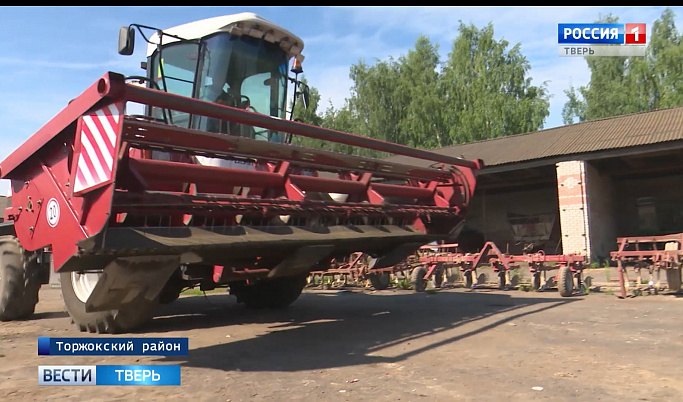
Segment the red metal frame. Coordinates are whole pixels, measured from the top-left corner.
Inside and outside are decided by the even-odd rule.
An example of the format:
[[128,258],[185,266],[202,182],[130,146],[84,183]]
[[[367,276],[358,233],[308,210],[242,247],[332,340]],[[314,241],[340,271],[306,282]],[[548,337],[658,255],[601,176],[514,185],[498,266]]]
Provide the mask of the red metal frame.
[[542,252],[513,255],[501,252],[494,242],[486,242],[479,252],[470,254],[457,252],[457,244],[431,245],[422,246],[419,251],[419,262],[429,267],[424,279],[428,279],[440,264],[447,266],[457,266],[463,273],[473,272],[478,268],[484,266],[491,266],[494,272],[504,275],[518,267],[520,263],[528,264],[530,272],[535,275],[562,267],[569,267],[573,274],[580,276],[585,266],[585,257],[577,254],[559,255],[548,255]]
[[[627,295],[626,287],[628,280],[626,269],[630,266],[635,268],[637,273],[636,288],[640,287],[641,278],[640,273],[640,269],[645,268],[659,272],[662,269],[680,269],[683,264],[683,233],[654,236],[621,237],[617,239],[618,250],[610,253],[611,260],[617,262],[619,277],[620,297],[624,299]],[[676,249],[666,249],[666,243],[676,243]],[[660,287],[658,283],[655,286],[656,290]]]
[[575,276],[581,281],[581,275],[586,263],[585,257],[577,254],[557,255],[548,255],[542,252],[513,255],[501,252],[494,242],[487,242],[478,253],[463,253],[458,251],[458,243],[453,243],[421,246],[417,251],[416,255],[408,258],[404,263],[391,267],[379,269],[371,269],[359,260],[360,254],[352,256],[349,261],[330,268],[330,269],[312,272],[312,275],[329,276],[349,276],[354,280],[364,279],[367,275],[376,272],[383,272],[396,273],[414,269],[419,266],[425,266],[427,269],[423,279],[427,280],[438,271],[451,267],[458,267],[463,273],[474,272],[478,268],[486,266],[492,267],[493,271],[505,276],[522,263],[528,264],[531,275],[540,275],[548,271],[568,267]]
[[[0,164],[0,177],[12,180],[12,206],[5,211],[5,219],[14,221],[15,231],[23,246],[30,251],[52,246],[55,270],[60,270],[68,261],[73,262],[69,269],[76,269],[86,263],[93,264],[84,253],[107,254],[108,229],[120,227],[144,228],[151,227],[181,228],[189,223],[212,228],[217,220],[232,227],[242,221],[268,220],[281,215],[303,216],[353,222],[371,218],[371,224],[409,225],[430,236],[426,241],[448,236],[463,219],[475,188],[475,170],[482,166],[481,160],[468,160],[263,115],[235,108],[183,97],[126,83],[124,77],[115,73],[106,73]],[[140,118],[126,116],[109,127],[96,118],[112,107],[125,111],[126,101],[198,115],[435,162],[441,165],[433,168],[422,168],[379,160],[193,130]],[[249,161],[254,168],[249,170],[198,165],[194,162],[194,155],[208,156]],[[347,193],[348,199],[343,203],[304,199],[306,192]],[[94,143],[109,135],[115,144],[102,159],[103,147],[92,150]],[[91,173],[94,185],[73,189],[84,173]],[[53,226],[45,212],[47,202],[58,213],[58,222]],[[166,151],[169,160],[151,159],[153,151]],[[108,156],[112,158],[111,173],[101,171]],[[88,130],[100,133],[100,137],[86,137]],[[90,158],[91,165],[80,160]],[[92,171],[83,172],[87,164]]]

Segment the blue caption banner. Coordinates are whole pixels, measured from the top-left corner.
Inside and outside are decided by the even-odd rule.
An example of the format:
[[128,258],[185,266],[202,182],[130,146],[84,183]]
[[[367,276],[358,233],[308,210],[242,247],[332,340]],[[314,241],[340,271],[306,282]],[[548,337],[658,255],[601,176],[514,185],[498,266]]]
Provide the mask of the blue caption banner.
[[127,385],[144,386],[181,386],[181,373],[179,365],[109,365],[85,366],[63,365],[38,366],[38,385],[54,385],[71,386],[86,385],[109,386]]
[[148,355],[155,356],[187,356],[189,352],[188,338],[79,338],[62,338],[38,337],[38,355],[56,355],[63,356],[86,355],[133,355],[144,356]]
[[97,376],[97,385],[143,385],[166,386],[181,385],[181,375],[180,366],[176,365],[98,365],[96,370]]

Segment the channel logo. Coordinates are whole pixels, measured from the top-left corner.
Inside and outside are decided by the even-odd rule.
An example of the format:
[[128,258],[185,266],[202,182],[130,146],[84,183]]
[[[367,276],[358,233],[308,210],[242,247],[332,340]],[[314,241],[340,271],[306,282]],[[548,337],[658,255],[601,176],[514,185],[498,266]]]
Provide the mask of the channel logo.
[[642,23],[633,23],[629,24],[625,24],[625,44],[646,44],[646,24]]
[[579,23],[560,23],[558,26],[558,44],[638,44],[642,45],[646,44],[646,24],[642,23],[614,24],[607,24],[595,23],[591,24]]

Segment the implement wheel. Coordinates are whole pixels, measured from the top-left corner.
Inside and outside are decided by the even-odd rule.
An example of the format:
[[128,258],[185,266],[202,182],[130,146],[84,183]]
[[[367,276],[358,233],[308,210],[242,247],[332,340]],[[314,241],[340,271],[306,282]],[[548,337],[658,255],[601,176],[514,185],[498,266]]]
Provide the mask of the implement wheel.
[[27,318],[33,314],[37,303],[40,286],[39,268],[34,253],[26,253],[15,236],[0,236],[0,321],[8,321]]
[[444,280],[445,270],[443,264],[439,264],[435,269],[433,272],[434,284],[435,288],[441,288],[443,284]]
[[674,268],[666,269],[666,275],[667,279],[668,289],[673,292],[678,292],[681,288],[682,279],[681,274],[681,268]]
[[564,266],[559,269],[558,280],[558,289],[561,296],[566,297],[572,296],[574,288],[574,279],[570,267]]
[[541,280],[542,282],[541,273],[539,272],[534,272],[532,282],[532,286],[533,290],[537,291],[540,290],[541,286]]
[[372,273],[368,274],[368,278],[373,288],[377,290],[384,290],[388,288],[391,284],[391,275],[387,272],[378,272],[376,273]]
[[410,282],[415,292],[425,292],[427,285],[427,280],[423,278],[427,274],[427,270],[424,266],[420,266],[413,269],[411,273],[411,278]]
[[158,298],[151,301],[141,297],[117,310],[86,312],[85,304],[102,274],[97,272],[62,272],[60,278],[63,299],[68,312],[77,328],[82,332],[115,334],[120,333],[131,332],[145,324],[152,318],[154,309],[158,304]]
[[250,308],[260,309],[262,308],[281,309],[287,307],[297,300],[306,284],[308,275],[292,276],[283,277],[267,280],[261,280],[252,285],[248,285],[244,282],[234,282],[230,284],[230,292],[237,297],[238,303],[243,303]]
[[466,270],[464,273],[465,283],[465,287],[469,289],[473,288],[474,282],[474,272],[471,270]]

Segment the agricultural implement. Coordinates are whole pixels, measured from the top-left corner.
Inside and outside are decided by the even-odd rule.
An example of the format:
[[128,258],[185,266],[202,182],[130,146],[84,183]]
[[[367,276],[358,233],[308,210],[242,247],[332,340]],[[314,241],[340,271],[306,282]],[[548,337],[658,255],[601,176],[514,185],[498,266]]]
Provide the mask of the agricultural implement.
[[[298,298],[311,271],[328,269],[332,263],[357,252],[371,256],[371,270],[394,266],[426,243],[454,238],[462,227],[475,187],[475,173],[482,161],[457,158],[297,122],[287,118],[287,85],[294,85],[294,101],[307,91],[297,77],[301,70],[303,42],[293,34],[253,14],[246,13],[200,21],[156,33],[149,39],[145,76],[125,77],[112,71],[103,75],[0,164],[0,177],[11,180],[12,200],[0,229],[0,320],[20,319],[33,314],[40,285],[47,282],[51,268],[59,274],[64,301],[74,323],[81,331],[113,333],[134,330],[149,320],[156,304],[173,302],[185,288],[196,287],[204,290],[225,287],[248,307],[285,307]],[[420,159],[436,163],[425,168],[292,145],[295,135]],[[122,27],[118,52],[132,55],[136,29],[142,32],[145,26]],[[291,60],[294,79],[286,71]]]
[[[477,269],[489,267],[498,278],[498,289],[505,289],[516,286],[513,274],[523,266],[527,267],[532,278],[531,287],[535,290],[542,290],[549,287],[550,283],[556,283],[560,294],[565,297],[571,296],[575,289],[580,289],[584,286],[582,276],[583,270],[586,266],[585,257],[577,254],[557,255],[549,255],[541,251],[516,255],[502,252],[493,242],[487,242],[478,253],[466,253],[460,252],[456,243],[423,245],[416,250],[415,254],[408,257],[400,263],[390,267],[370,268],[366,254],[356,252],[349,258],[340,262],[325,270],[311,272],[311,280],[320,280],[325,277],[333,277],[342,284],[368,280],[375,289],[381,290],[389,287],[392,275],[408,279],[415,292],[424,292],[431,280],[437,289],[444,284],[456,282],[456,270],[460,272],[464,287],[475,288],[481,285],[482,280],[478,278]],[[551,271],[558,271],[551,278],[547,273]]]
[[449,271],[459,268],[464,279],[464,287],[471,288],[476,286],[477,278],[477,269],[486,266],[491,267],[493,271],[498,277],[498,285],[499,289],[505,289],[512,285],[512,273],[523,264],[527,266],[532,277],[532,289],[541,290],[548,281],[547,272],[553,270],[557,270],[554,280],[557,284],[560,295],[566,297],[571,296],[575,290],[582,288],[582,272],[585,266],[585,257],[573,254],[563,255],[548,255],[541,251],[516,255],[504,253],[492,242],[486,242],[481,250],[477,253],[458,253],[457,244],[430,245],[422,246],[418,252],[419,266],[415,267],[411,274],[411,281],[413,288],[417,291],[424,291],[428,280],[433,280],[437,287],[443,283],[444,278],[455,276]]
[[[611,260],[616,262],[619,276],[620,298],[626,298],[629,289],[637,293],[645,291],[657,293],[665,288],[661,282],[660,271],[665,270],[667,283],[666,287],[669,291],[676,292],[681,291],[681,268],[683,264],[683,233],[665,235],[633,237],[622,237],[617,239],[618,247],[617,251],[611,252]],[[635,279],[632,285],[627,272],[630,267],[635,273]],[[649,279],[643,287],[643,270],[648,272]]]

